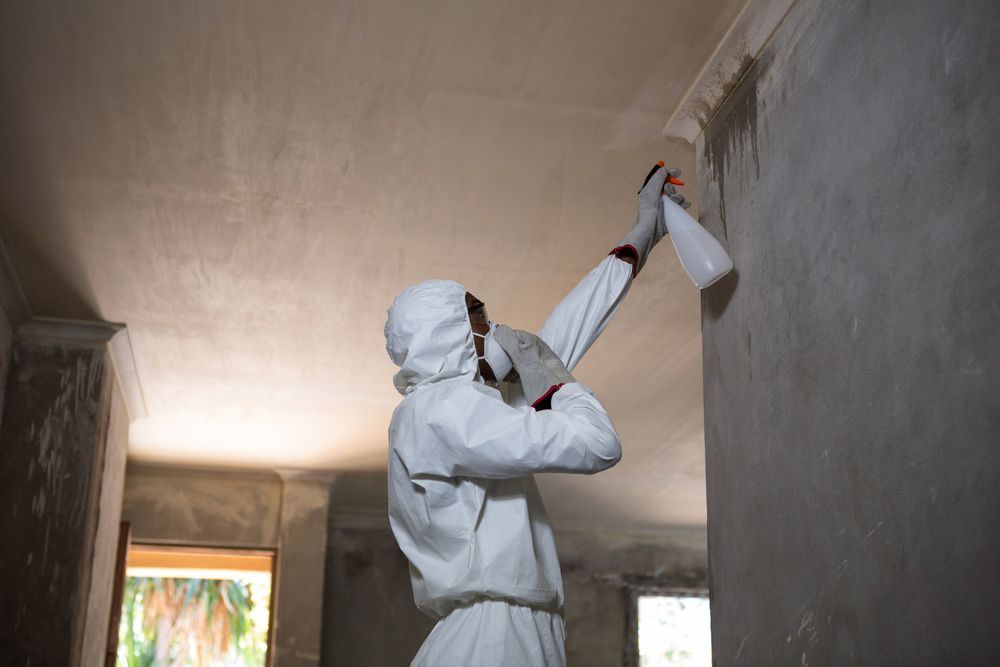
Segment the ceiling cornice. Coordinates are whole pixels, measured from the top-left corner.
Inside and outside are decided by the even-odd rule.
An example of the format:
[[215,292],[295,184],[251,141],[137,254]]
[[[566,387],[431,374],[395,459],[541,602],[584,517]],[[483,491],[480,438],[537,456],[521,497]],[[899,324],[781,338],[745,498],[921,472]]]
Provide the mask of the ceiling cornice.
[[748,0],[742,8],[672,113],[663,129],[663,136],[670,138],[681,138],[693,144],[729,94],[753,64],[797,0]]

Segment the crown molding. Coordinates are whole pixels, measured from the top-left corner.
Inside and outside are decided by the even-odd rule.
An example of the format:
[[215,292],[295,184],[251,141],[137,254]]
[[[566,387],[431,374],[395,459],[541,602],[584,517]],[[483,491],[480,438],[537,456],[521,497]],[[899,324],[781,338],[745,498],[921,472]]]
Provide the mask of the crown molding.
[[108,352],[116,378],[124,399],[130,422],[145,418],[148,414],[144,395],[137,371],[130,335],[127,328],[121,328],[108,341]]
[[17,334],[21,336],[49,338],[84,343],[107,343],[115,334],[124,329],[124,324],[101,321],[93,321],[58,318],[36,317],[23,323],[17,330]]
[[685,94],[672,113],[663,129],[663,136],[670,138],[678,138],[694,143],[726,98],[750,68],[767,45],[790,10],[797,0],[747,0]]

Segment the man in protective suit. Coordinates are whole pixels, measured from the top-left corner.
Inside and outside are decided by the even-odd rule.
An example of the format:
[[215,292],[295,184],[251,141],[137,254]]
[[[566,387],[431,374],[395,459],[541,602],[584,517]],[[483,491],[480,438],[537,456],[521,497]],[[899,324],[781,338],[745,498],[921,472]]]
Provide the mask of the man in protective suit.
[[[430,667],[565,666],[562,580],[552,531],[533,474],[551,472],[592,474],[613,466],[621,457],[620,441],[603,406],[590,390],[575,381],[570,372],[608,324],[650,251],[666,232],[660,197],[668,177],[680,175],[659,165],[639,193],[639,216],[624,240],[557,305],[537,335],[490,323],[483,304],[454,281],[429,280],[407,289],[394,300],[385,327],[388,354],[399,367],[393,382],[404,398],[394,412],[389,429],[389,518],[397,542],[409,561],[416,606],[439,620],[411,664]],[[668,184],[665,189],[682,206],[685,200]]]

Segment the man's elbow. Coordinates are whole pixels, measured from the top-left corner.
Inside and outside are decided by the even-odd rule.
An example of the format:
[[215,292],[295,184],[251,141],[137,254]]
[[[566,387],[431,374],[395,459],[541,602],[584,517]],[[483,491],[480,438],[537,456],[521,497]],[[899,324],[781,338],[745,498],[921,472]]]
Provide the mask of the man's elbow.
[[579,385],[580,392],[568,392],[562,396],[564,390],[557,391],[553,398],[553,409],[564,410],[580,439],[577,443],[585,449],[585,469],[579,472],[590,474],[605,470],[615,465],[621,459],[622,449],[618,435],[605,409],[589,390]]
[[620,461],[622,454],[621,444],[616,432],[611,428],[606,428],[594,435],[589,447],[593,463],[591,472],[596,473],[609,469]]

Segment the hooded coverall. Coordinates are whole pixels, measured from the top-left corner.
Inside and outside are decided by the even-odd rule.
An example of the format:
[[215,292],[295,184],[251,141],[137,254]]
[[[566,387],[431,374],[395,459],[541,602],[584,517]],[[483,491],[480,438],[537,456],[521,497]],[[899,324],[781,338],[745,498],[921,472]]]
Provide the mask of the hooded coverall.
[[[501,383],[499,391],[481,380],[463,286],[452,281],[430,280],[403,291],[389,310],[385,331],[389,355],[400,368],[393,382],[404,398],[394,412],[389,429],[389,518],[396,540],[409,561],[415,604],[438,621],[411,665],[440,667],[565,665],[562,580],[553,535],[533,474],[542,472],[595,473],[614,465],[622,455],[619,440],[604,408],[589,389],[577,383],[566,384],[552,396],[551,410],[537,412],[530,408],[518,384]],[[630,286],[634,268],[609,255],[557,305],[538,334],[571,371],[606,326]]]

